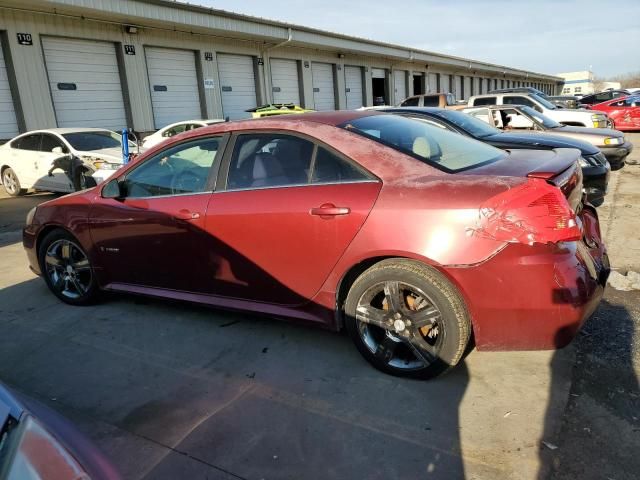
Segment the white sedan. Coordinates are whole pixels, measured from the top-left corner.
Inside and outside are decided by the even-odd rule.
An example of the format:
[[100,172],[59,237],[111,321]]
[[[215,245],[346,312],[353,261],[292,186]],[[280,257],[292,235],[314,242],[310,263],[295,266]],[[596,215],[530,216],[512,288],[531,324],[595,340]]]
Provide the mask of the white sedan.
[[209,120],[193,120],[183,121],[168,125],[164,127],[152,134],[144,138],[141,145],[146,149],[150,148],[173,136],[183,132],[226,121],[222,119],[211,119]]
[[0,179],[7,193],[12,196],[22,195],[29,189],[67,193],[76,190],[68,172],[63,170],[59,161],[64,155],[80,158],[85,171],[89,175],[99,169],[115,170],[122,166],[121,135],[108,130],[93,128],[58,128],[52,129],[32,131],[17,136],[0,147]]

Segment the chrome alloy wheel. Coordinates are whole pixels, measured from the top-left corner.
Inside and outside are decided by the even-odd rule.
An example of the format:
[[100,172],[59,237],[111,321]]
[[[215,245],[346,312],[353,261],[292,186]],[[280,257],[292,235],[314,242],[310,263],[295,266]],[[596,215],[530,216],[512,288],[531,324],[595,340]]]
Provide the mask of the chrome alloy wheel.
[[360,298],[356,310],[356,316],[360,337],[371,352],[389,366],[405,370],[416,370],[424,368],[436,361],[443,342],[445,333],[440,310],[428,296],[418,288],[412,285],[396,281],[388,281],[371,286]]
[[91,285],[92,279],[92,273],[90,264],[88,258],[79,246],[69,240],[61,239],[53,242],[49,245],[44,258],[46,273],[52,287],[59,293],[67,298],[76,299],[86,294]]
[[10,169],[7,169],[3,174],[3,184],[5,188],[10,195],[15,195],[18,190],[18,182],[14,172]]

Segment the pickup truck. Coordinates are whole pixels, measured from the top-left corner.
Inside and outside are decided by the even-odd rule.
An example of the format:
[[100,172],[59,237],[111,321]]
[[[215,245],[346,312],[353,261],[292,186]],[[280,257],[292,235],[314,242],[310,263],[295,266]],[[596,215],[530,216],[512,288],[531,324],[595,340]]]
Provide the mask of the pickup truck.
[[526,105],[549,117],[563,125],[594,128],[606,128],[610,125],[610,121],[605,113],[593,110],[592,111],[577,109],[564,109],[558,107],[539,95],[528,93],[500,93],[479,95],[470,97],[468,104],[469,107],[479,106],[502,105]]
[[398,106],[403,107],[431,107],[448,108],[459,107],[455,97],[452,93],[434,93],[432,94],[420,94],[409,97],[402,101]]

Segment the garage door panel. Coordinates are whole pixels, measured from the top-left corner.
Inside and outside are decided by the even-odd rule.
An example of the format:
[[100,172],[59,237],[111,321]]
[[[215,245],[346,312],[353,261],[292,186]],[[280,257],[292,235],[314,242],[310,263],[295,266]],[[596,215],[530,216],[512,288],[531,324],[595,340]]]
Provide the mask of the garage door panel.
[[332,64],[319,63],[313,62],[312,65],[312,76],[314,103],[315,110],[322,111],[334,110],[336,108],[335,101],[335,90]]
[[394,94],[395,92],[394,102],[396,105],[400,103],[407,97],[406,82],[406,71],[402,70],[396,70],[393,72],[394,78]]
[[2,51],[2,44],[0,41],[0,139],[4,140],[14,137],[18,134],[18,123],[15,110],[13,104],[13,99],[9,85],[9,78]]
[[226,54],[217,54],[219,77],[221,89],[221,94],[224,116],[228,117],[232,120],[251,117],[245,110],[255,108],[257,104],[253,58],[249,56]]
[[356,109],[362,107],[364,103],[363,94],[363,84],[362,67],[345,66],[345,76],[346,98],[346,105],[347,109]]
[[299,105],[300,101],[298,67],[296,60],[276,59],[270,59],[272,86],[272,98],[275,103],[293,103]]
[[[114,43],[85,40],[42,37],[43,50],[58,127],[75,127],[82,126],[107,128],[118,131],[127,125],[121,82],[115,47]],[[61,84],[73,84],[75,89],[60,89]]]
[[146,47],[145,51],[155,127],[160,128],[175,122],[201,118],[202,114],[195,55],[194,51],[151,47]]

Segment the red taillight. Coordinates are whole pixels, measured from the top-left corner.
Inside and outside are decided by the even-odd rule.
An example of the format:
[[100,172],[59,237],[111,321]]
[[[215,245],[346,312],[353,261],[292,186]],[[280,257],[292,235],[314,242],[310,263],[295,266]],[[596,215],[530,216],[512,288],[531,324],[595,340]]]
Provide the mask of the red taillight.
[[563,241],[576,241],[582,237],[579,221],[560,189],[547,183],[540,179],[529,179],[526,183],[510,189],[491,198],[481,206],[479,226],[473,230],[475,234],[500,241],[525,243],[530,245],[536,243],[555,243]]

